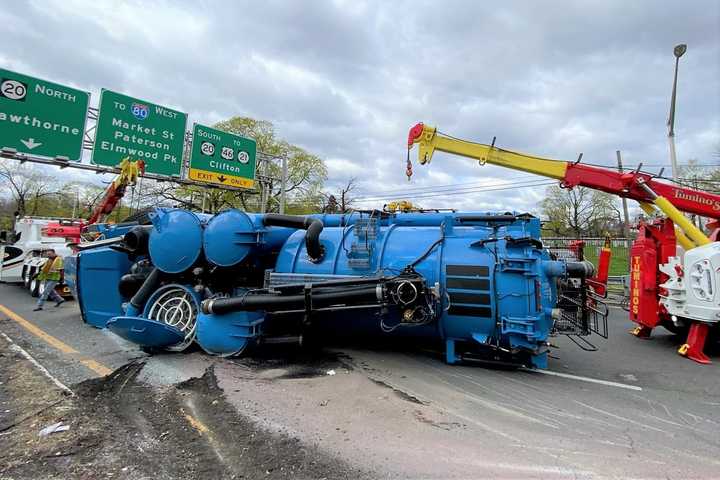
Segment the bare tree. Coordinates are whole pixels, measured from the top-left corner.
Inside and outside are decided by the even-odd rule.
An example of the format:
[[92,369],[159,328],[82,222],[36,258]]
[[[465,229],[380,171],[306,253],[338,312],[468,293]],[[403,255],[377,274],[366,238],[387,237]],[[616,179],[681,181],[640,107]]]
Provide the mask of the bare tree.
[[0,161],[0,184],[6,185],[9,189],[11,196],[15,203],[15,208],[19,215],[33,215],[37,214],[41,201],[50,196],[59,194],[61,190],[57,184],[53,177],[30,165],[24,164],[9,160]]
[[613,224],[618,225],[621,221],[620,211],[617,207],[615,197],[609,194],[583,187],[576,187],[572,189],[563,189],[555,184],[547,189],[546,197],[541,204],[543,214],[548,220],[544,227],[559,235],[571,234],[578,237],[590,234],[598,235],[611,228]]
[[326,193],[322,193],[323,201],[322,210],[326,213],[344,213],[350,210],[352,205],[353,199],[352,193],[357,189],[357,181],[356,177],[349,178],[337,194]]

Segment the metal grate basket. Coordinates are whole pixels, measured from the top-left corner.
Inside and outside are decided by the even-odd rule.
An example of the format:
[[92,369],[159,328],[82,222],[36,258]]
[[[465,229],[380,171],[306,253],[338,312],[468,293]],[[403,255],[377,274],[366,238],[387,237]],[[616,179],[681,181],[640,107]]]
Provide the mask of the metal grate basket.
[[[607,319],[609,311],[604,301],[606,294],[606,288],[598,283],[591,279],[578,279],[573,278],[560,280],[558,284],[558,307],[560,314],[553,326],[553,335],[567,335],[582,348],[588,350],[596,350],[595,346],[583,338],[593,334],[608,338],[608,326]],[[563,244],[556,243],[548,248],[554,259],[567,261],[584,261],[583,242],[574,240]],[[595,292],[603,292],[602,296]]]

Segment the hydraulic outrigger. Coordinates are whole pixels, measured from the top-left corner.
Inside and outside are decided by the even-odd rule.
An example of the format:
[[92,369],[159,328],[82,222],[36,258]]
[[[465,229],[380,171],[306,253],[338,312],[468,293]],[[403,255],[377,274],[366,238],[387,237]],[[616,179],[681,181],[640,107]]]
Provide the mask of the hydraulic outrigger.
[[[674,332],[680,331],[683,326],[689,326],[687,341],[677,352],[700,363],[711,363],[703,351],[709,328],[716,325],[720,318],[720,293],[716,294],[720,283],[717,272],[720,267],[720,258],[714,256],[720,249],[720,242],[716,242],[720,224],[720,195],[684,187],[661,181],[658,177],[636,170],[624,173],[605,167],[581,164],[582,153],[576,162],[558,161],[506,150],[495,146],[495,139],[490,145],[461,140],[441,134],[436,129],[420,123],[409,130],[407,177],[413,175],[409,152],[416,143],[419,147],[418,156],[420,164],[430,163],[435,150],[475,159],[482,165],[486,163],[557,179],[562,188],[587,187],[638,201],[645,213],[654,214],[656,206],[667,218],[659,218],[638,224],[638,236],[632,247],[630,257],[631,280],[630,299],[630,319],[639,325],[630,333],[647,339],[654,327],[661,325]],[[679,266],[681,262],[676,258],[677,242],[687,251],[712,244],[712,252],[703,250],[703,257],[697,260],[698,264]],[[707,225],[713,232],[710,238],[685,217],[682,211],[713,219]],[[683,283],[685,271],[702,269],[706,264],[709,278],[703,273],[701,279],[694,273]],[[672,261],[676,268],[659,268]],[[697,305],[706,301],[709,306]]]

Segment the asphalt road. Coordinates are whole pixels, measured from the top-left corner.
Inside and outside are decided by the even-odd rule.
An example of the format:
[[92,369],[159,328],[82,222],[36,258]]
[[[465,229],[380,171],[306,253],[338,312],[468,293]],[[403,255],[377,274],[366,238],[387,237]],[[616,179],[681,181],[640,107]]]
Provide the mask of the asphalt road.
[[[216,359],[200,352],[156,355],[148,358],[139,379],[157,389],[203,375],[210,365],[228,402],[266,432],[285,435],[385,478],[720,478],[720,352],[709,352],[716,363],[705,367],[676,355],[678,339],[660,329],[651,340],[640,340],[627,334],[631,326],[622,311],[613,311],[610,320],[610,340],[594,339],[600,350],[587,353],[560,337],[547,374],[519,370],[511,371],[472,366],[449,366],[430,353],[357,348],[335,350],[315,358],[274,356],[235,360]],[[50,304],[43,312],[32,312],[33,301],[20,287],[0,284],[0,304],[14,314],[0,311],[0,331],[21,346],[66,385],[106,374],[146,354],[111,333],[84,325],[73,302],[56,309]]]

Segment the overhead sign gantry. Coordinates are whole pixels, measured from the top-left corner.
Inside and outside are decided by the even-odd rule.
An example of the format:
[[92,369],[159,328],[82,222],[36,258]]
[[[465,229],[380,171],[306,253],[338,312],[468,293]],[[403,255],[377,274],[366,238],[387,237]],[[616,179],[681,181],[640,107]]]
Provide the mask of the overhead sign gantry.
[[[99,109],[89,108],[90,93],[8,70],[0,68],[0,157],[51,165],[81,169],[101,173],[119,173],[118,165],[126,158],[145,161],[144,178],[190,185],[231,190],[245,190],[254,188],[256,181],[266,185],[269,181],[268,177],[256,174],[257,149],[255,140],[197,124],[192,129],[196,139],[190,147],[190,134],[186,132],[187,114],[173,109],[106,89],[101,90]],[[83,149],[92,150],[91,164],[83,163]],[[87,120],[95,121],[94,125],[87,126]]]

